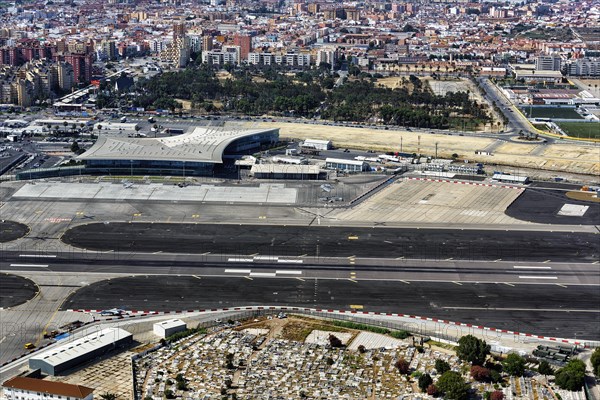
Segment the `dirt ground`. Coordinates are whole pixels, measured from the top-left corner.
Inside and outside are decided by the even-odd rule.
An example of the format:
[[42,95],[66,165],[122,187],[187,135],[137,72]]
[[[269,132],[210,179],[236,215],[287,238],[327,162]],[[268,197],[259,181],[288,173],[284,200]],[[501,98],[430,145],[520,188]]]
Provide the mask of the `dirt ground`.
[[[595,175],[600,174],[600,147],[576,143],[547,145],[543,144],[535,145],[510,142],[500,142],[494,139],[481,137],[434,134],[422,132],[411,132],[391,130],[387,131],[367,128],[342,127],[323,125],[261,122],[257,127],[272,128],[279,127],[281,138],[309,139],[320,139],[331,140],[335,146],[366,150],[373,150],[377,152],[399,151],[402,142],[402,153],[420,153],[424,155],[435,155],[436,142],[438,146],[438,157],[450,158],[454,152],[462,159],[494,165],[504,165],[569,173]],[[491,155],[476,155],[475,150],[493,149]]]

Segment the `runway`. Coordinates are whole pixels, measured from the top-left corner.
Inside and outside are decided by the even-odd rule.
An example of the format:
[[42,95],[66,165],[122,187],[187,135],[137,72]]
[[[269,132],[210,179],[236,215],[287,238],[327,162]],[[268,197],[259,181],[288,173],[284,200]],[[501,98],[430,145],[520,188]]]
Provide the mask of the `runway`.
[[244,256],[251,255],[300,257],[397,258],[439,260],[494,260],[572,262],[594,262],[600,258],[600,236],[591,233],[511,231],[485,230],[419,229],[307,226],[277,226],[255,225],[137,223],[91,223],[69,229],[62,237],[63,242],[86,250],[126,252],[159,252],[234,255]]
[[581,286],[573,290],[556,286],[523,284],[517,286],[488,283],[469,283],[413,282],[409,283],[377,280],[319,279],[274,278],[167,276],[138,276],[99,282],[79,290],[64,303],[63,309],[99,309],[117,307],[128,309],[161,311],[229,307],[245,305],[280,305],[344,309],[359,308],[364,311],[397,312],[458,321],[511,330],[549,336],[560,336],[594,340],[600,339],[600,334],[596,327],[600,326],[599,291],[597,286]]

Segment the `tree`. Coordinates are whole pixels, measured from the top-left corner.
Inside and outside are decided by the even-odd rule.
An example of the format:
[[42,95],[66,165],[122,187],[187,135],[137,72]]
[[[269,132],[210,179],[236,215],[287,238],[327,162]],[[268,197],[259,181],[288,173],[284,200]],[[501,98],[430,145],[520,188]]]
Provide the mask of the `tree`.
[[364,353],[366,352],[366,349],[364,345],[359,345],[358,348],[359,353],[363,354]]
[[562,389],[572,391],[579,391],[583,387],[585,375],[585,363],[581,360],[577,359],[573,359],[564,367],[558,370],[555,375],[555,383]]
[[462,360],[469,362],[475,365],[482,365],[490,351],[490,346],[486,344],[486,342],[472,335],[467,335],[459,338],[459,345],[456,352],[458,357]]
[[490,370],[484,367],[478,366],[479,365],[475,365],[471,367],[470,373],[473,378],[474,379],[479,382],[485,382],[489,380],[490,378]]
[[435,368],[439,376],[440,375],[441,375],[447,371],[450,371],[450,366],[445,360],[437,359],[436,358],[435,364]]
[[542,360],[539,364],[538,368],[538,372],[543,375],[552,375],[554,374],[554,370],[546,360]]
[[512,376],[523,376],[525,369],[525,359],[517,354],[511,352],[503,363],[503,368],[505,372]]
[[437,396],[438,392],[438,387],[433,384],[432,384],[428,386],[427,389],[426,393],[431,396]]
[[401,358],[396,361],[395,366],[398,370],[400,374],[405,375],[409,373],[410,371],[410,366],[408,362],[403,358]]
[[503,400],[504,398],[504,394],[503,392],[499,390],[496,390],[490,394],[490,400]]
[[330,334],[329,337],[329,342],[331,347],[334,348],[338,348],[343,347],[342,341],[339,338],[332,334]]
[[465,382],[463,378],[458,372],[452,371],[447,371],[439,378],[436,385],[440,391],[444,393],[444,399],[453,400],[464,400],[468,399],[468,395],[469,385]]
[[591,361],[593,372],[596,376],[596,377],[600,377],[600,348],[596,348],[592,354],[590,361]]
[[74,153],[78,153],[81,149],[77,141],[74,140],[71,145],[70,150]]
[[424,374],[419,377],[418,381],[418,385],[420,389],[422,392],[426,392],[428,387],[433,384],[433,380],[429,374]]
[[115,394],[106,392],[105,394],[100,395],[100,398],[104,400],[116,400],[117,398],[117,396]]

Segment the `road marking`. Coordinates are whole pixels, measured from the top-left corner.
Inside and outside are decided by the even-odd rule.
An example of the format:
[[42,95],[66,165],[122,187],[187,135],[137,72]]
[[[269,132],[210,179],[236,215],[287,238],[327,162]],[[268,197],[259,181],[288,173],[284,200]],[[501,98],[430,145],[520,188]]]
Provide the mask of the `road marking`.
[[259,256],[260,253],[255,253],[248,255],[251,257],[255,257]]
[[251,270],[249,269],[226,269],[225,268],[224,273],[232,273],[247,274],[251,273]]
[[201,216],[198,214],[192,214],[192,218],[198,218]]
[[462,287],[462,283],[455,281],[453,281],[451,282],[457,285],[461,285]]
[[358,281],[354,279],[350,278],[348,280],[355,283],[358,283]]
[[254,260],[272,261],[277,261],[279,257],[277,256],[264,256],[256,255],[258,256],[254,256]]
[[274,273],[281,275],[301,275],[302,273],[302,271],[298,270],[276,270],[276,272]]
[[287,263],[298,264],[302,264],[303,262],[303,260],[293,259],[278,259],[277,262],[280,263]]
[[212,253],[210,252],[207,252],[199,254],[200,256],[204,256]]
[[257,218],[261,219],[265,219],[268,217],[264,216],[260,216]]
[[600,263],[600,261],[595,261],[591,264],[595,264],[595,265]]
[[303,282],[306,281],[302,278],[298,277],[294,278],[296,279]]
[[354,255],[350,256],[348,256],[347,259],[354,259],[357,257]]
[[54,255],[47,255],[39,254],[41,255],[31,254],[22,254],[18,256],[20,257],[24,257],[39,258],[55,258],[58,256]]
[[253,280],[254,279],[248,276],[244,276],[245,279],[249,280]]
[[520,279],[558,279],[558,277],[554,276],[519,276]]
[[197,275],[193,275],[193,277],[200,280],[201,278],[201,277]]
[[393,242],[386,240],[385,239],[384,243],[393,244]]
[[251,258],[228,258],[228,262],[235,262],[252,263],[253,261],[253,259]]
[[361,310],[365,307],[362,305],[350,305],[350,308],[353,309]]
[[502,260],[503,259],[497,259],[492,262],[498,262]]
[[151,254],[159,254],[163,252],[161,251],[157,251],[153,253]]
[[511,283],[505,282],[502,283],[508,286],[514,287],[515,285]]
[[564,288],[569,288],[565,285],[561,284],[555,284],[558,286]]
[[251,277],[276,277],[276,273],[270,272],[252,272],[248,275]]
[[400,282],[402,282],[406,284],[410,284],[410,282],[405,280],[400,280]]
[[46,268],[50,265],[32,264],[10,264],[11,267],[25,267],[42,268]]
[[299,256],[297,257],[305,257],[309,255],[307,254],[303,254]]
[[358,236],[348,236],[348,240],[358,240]]
[[468,310],[498,310],[521,311],[534,311],[557,312],[571,312],[600,313],[600,310],[580,309],[541,309],[533,308],[535,309],[521,308],[511,308],[489,307],[458,307],[448,306],[446,307],[442,307],[442,309]]
[[396,258],[396,260],[400,260],[404,259],[404,256],[403,256]]
[[450,261],[454,259],[452,257],[450,258],[445,259],[445,261]]
[[549,266],[515,266],[512,268],[517,269],[539,269],[548,270],[553,268]]
[[552,260],[546,260],[544,261],[542,262],[544,263],[548,263]]

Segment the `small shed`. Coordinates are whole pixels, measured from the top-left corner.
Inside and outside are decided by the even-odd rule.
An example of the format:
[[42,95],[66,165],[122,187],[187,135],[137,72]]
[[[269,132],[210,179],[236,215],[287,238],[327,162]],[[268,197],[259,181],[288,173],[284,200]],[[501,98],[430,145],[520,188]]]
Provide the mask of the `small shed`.
[[153,333],[163,339],[168,337],[174,334],[187,329],[186,323],[178,319],[170,319],[153,324]]

